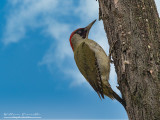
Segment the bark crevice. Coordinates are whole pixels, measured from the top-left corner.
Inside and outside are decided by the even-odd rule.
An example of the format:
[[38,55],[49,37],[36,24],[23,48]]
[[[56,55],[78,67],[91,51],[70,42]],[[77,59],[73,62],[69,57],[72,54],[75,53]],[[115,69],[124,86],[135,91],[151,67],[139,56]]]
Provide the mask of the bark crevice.
[[130,120],[158,120],[160,117],[160,107],[159,109],[160,103],[160,21],[154,0],[99,0],[99,19],[103,21],[105,30],[108,38],[108,42],[111,47],[116,42],[114,46],[112,54],[112,58],[113,58],[119,86],[119,88],[122,94],[122,98],[126,103],[126,109],[128,116]]

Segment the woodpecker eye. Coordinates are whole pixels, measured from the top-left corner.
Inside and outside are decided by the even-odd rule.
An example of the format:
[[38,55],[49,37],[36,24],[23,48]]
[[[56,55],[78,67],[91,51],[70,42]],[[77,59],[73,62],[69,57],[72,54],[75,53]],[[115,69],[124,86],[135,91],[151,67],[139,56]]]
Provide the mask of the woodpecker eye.
[[84,30],[83,29],[79,29],[79,30],[75,32],[81,36],[82,35]]
[[80,35],[82,38],[86,38],[86,33],[87,31],[83,28],[76,31],[76,33]]
[[83,33],[79,30],[78,33],[79,34]]

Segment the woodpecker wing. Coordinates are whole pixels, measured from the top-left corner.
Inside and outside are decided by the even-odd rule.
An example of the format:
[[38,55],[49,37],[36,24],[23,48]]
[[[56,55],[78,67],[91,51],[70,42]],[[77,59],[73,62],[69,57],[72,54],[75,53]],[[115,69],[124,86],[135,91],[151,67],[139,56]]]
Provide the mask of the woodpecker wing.
[[[101,75],[98,64],[97,62],[98,62],[96,58],[95,53],[89,46],[85,41],[83,42],[82,42],[74,52],[74,57],[77,65],[80,71],[86,79],[97,93],[98,94],[100,98],[104,98],[103,92],[103,88],[101,87],[103,87],[102,82]],[[101,94],[101,97],[100,96]]]

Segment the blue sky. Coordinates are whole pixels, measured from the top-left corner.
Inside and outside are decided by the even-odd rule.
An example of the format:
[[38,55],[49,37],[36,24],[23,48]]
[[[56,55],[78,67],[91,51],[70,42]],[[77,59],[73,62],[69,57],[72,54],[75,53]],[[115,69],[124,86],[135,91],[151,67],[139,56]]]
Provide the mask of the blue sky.
[[[73,54],[69,42],[69,38],[72,31],[80,27],[84,27],[89,23],[95,19],[98,19],[98,2],[95,0],[1,0],[0,9],[0,16],[1,20],[0,25],[0,88],[0,119],[4,117],[3,113],[40,113],[42,118],[51,118],[58,119],[56,118],[89,119],[127,119],[127,115],[121,104],[106,97],[105,99],[101,101],[96,93],[85,80],[78,70],[74,61]],[[102,21],[97,21],[90,32],[89,38],[98,42],[105,50],[108,54],[108,45],[106,35],[104,31]],[[111,67],[110,82],[114,90],[119,94],[121,93],[116,88],[116,75],[113,64]],[[160,2],[156,0],[157,6],[160,6]],[[160,12],[160,8],[157,8]]]

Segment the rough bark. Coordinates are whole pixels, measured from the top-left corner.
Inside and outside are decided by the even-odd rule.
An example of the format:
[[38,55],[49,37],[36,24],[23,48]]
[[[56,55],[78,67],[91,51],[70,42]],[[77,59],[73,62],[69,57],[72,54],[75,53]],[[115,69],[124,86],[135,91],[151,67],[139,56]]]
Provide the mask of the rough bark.
[[130,120],[160,120],[160,23],[158,14],[154,0],[99,0],[99,18],[103,20],[105,30],[107,34],[108,39],[110,46],[113,46],[112,58],[113,58],[118,80],[119,88],[122,94],[122,97],[126,103],[126,109],[128,116]]

